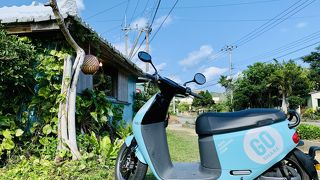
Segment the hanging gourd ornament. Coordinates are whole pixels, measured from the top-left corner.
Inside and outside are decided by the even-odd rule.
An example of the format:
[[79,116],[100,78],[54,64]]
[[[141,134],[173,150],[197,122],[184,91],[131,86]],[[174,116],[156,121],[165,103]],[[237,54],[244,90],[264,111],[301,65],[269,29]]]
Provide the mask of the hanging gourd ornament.
[[99,65],[100,63],[97,57],[93,55],[89,55],[91,54],[85,56],[84,61],[81,67],[82,72],[85,74],[91,74],[91,75],[96,73],[99,69],[100,66]]

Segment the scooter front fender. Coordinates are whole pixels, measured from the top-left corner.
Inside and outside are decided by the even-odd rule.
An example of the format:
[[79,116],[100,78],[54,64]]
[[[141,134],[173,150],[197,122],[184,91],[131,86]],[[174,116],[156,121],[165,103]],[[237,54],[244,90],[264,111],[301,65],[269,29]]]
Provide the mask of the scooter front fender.
[[[147,164],[142,154],[139,149],[138,145],[136,145],[138,147],[135,149],[135,153],[136,157],[140,160],[139,161],[145,164]],[[125,140],[125,143],[127,146],[128,147],[131,145],[134,138],[134,135],[132,135],[128,136]]]

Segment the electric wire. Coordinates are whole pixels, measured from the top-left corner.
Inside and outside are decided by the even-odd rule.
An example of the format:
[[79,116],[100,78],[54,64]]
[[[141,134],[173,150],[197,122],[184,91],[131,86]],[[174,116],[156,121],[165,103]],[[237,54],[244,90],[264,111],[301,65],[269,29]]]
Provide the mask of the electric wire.
[[[236,22],[264,22],[272,20],[273,19],[199,19],[181,18],[175,19],[179,21],[193,22],[197,22],[202,23],[202,22],[206,23],[211,22],[225,23]],[[320,17],[320,15],[315,15],[313,16],[304,16],[294,17],[288,18],[293,20],[296,19],[316,18]],[[280,20],[280,18],[279,18],[275,20]]]
[[164,19],[156,31],[153,35],[150,41],[150,44],[155,37],[159,31],[162,27],[165,22],[170,15],[173,10],[176,6],[179,0],[176,0],[176,1],[165,18]]
[[266,26],[269,26],[267,25],[276,19],[280,19],[278,17],[293,7],[301,1],[302,0],[300,0],[291,5],[280,13],[275,16],[265,23],[256,28],[245,35],[233,43],[234,44],[238,44],[238,42],[240,42],[244,39],[248,38],[249,37],[253,34],[260,30],[262,28]]
[[[166,20],[169,16],[177,4],[179,0],[176,0],[176,1],[170,10],[167,15],[162,22],[159,27],[156,31],[155,33],[151,38],[149,42],[150,44],[151,42],[157,34],[163,25]],[[136,51],[134,52],[132,57],[134,57],[139,50],[146,39],[146,36],[140,44]],[[152,24],[153,23],[151,23],[150,28]],[[137,61],[136,59],[135,63]]]
[[113,9],[120,6],[126,2],[126,0],[125,1],[121,1],[121,2],[111,7],[98,12],[84,19],[86,19],[87,20],[99,15]]
[[158,10],[160,6],[161,0],[158,0],[157,6],[155,10],[155,12],[152,19],[150,24],[149,27],[152,27],[154,21],[157,14]]
[[[313,0],[309,3],[305,5],[306,6],[301,7],[301,6],[308,2],[308,0],[306,1],[287,13],[283,16],[280,18],[285,18],[278,22],[276,21],[273,21],[278,23],[270,25],[269,25],[263,28],[257,33],[254,34],[250,36],[244,40],[239,42],[237,45],[238,47],[243,45],[255,39],[263,34],[276,26],[286,20],[290,17],[296,14],[311,4],[317,0]],[[296,9],[300,7],[300,9],[297,10]],[[287,15],[288,15],[288,17],[284,17]],[[295,9],[296,11],[294,12],[293,12]],[[294,13],[290,14],[292,12]]]
[[132,15],[130,21],[131,24],[132,22],[132,21],[135,15],[137,8],[139,4],[140,0],[138,0]]
[[[178,9],[189,9],[206,8],[223,7],[235,6],[244,5],[258,4],[265,3],[266,3],[278,1],[280,0],[265,0],[263,1],[244,2],[236,3],[229,3],[223,4],[211,5],[195,6],[179,6],[175,8]],[[163,9],[170,9],[170,7],[162,7],[164,8],[160,8]]]
[[[254,56],[246,59],[259,59],[268,57],[276,55],[287,51],[294,48],[299,47],[299,46],[315,40],[319,38],[320,38],[320,30],[309,35],[305,36],[287,44],[281,46],[273,50],[265,52],[260,55]],[[238,63],[241,62],[245,61],[243,59],[242,61],[238,61]]]

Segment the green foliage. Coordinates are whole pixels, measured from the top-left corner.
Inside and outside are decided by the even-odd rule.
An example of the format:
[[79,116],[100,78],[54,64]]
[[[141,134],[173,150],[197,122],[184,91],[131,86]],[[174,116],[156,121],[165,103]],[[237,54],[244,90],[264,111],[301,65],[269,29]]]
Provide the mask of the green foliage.
[[192,104],[192,106],[200,108],[203,108],[210,109],[210,107],[214,105],[215,102],[214,101],[212,98],[212,96],[209,92],[208,90],[206,91],[202,91],[198,94],[204,98],[199,99],[201,98],[194,98]]
[[320,127],[316,126],[317,125],[304,124],[300,124],[297,129],[298,133],[302,139],[312,140],[319,139],[320,139]]
[[312,86],[312,84],[308,78],[308,71],[300,66],[291,61],[280,63],[276,61],[273,63],[261,63],[259,62],[249,66],[247,70],[243,71],[242,75],[234,82],[234,101],[233,105],[234,109],[238,110],[248,108],[270,108],[280,106],[283,95],[286,97],[290,97],[289,100],[293,108],[303,104],[302,98],[307,96]]
[[135,100],[135,101],[133,105],[133,110],[134,112],[138,112],[139,109],[155,94],[159,91],[158,87],[154,83],[150,82],[148,83],[146,83],[142,86],[144,86],[144,90],[140,93],[136,93],[134,98]]
[[92,132],[92,131],[96,133],[101,134],[109,133],[113,142],[115,133],[115,131],[120,125],[122,121],[123,105],[113,105],[107,98],[103,91],[85,90],[81,96],[77,96],[76,107],[77,108],[76,117],[78,125],[83,132],[88,133]]
[[[87,91],[82,95],[77,97],[77,133],[82,135],[78,137],[79,147],[84,157],[79,161],[67,161],[71,159],[70,152],[63,150],[56,152],[57,146],[57,118],[59,103],[67,98],[64,94],[60,95],[63,69],[63,62],[66,52],[73,53],[69,50],[48,50],[44,48],[41,41],[37,42],[37,47],[33,46],[28,38],[18,38],[15,36],[9,36],[4,32],[0,30],[0,148],[0,165],[4,166],[0,171],[0,177],[6,179],[34,179],[40,177],[44,179],[91,179],[104,177],[108,177],[110,168],[113,166],[116,155],[123,141],[115,137],[125,138],[131,131],[131,127],[122,121],[123,105],[113,105],[106,99],[106,95],[101,91]],[[65,159],[64,163],[57,165],[52,161],[57,154]]]
[[116,140],[112,143],[109,136],[98,136],[93,132],[90,133],[92,134],[83,134],[79,135],[78,140],[79,138],[79,145],[81,152],[86,153],[90,153],[99,156],[102,162],[106,164],[112,162],[116,159],[118,151],[120,150],[120,148],[124,141],[120,139],[114,139]]
[[302,58],[304,62],[309,63],[310,65],[310,69],[309,78],[314,84],[314,89],[316,90],[320,90],[320,46],[318,47],[317,47],[315,52],[312,52],[308,55]]
[[7,33],[0,29],[0,103],[0,112],[8,117],[11,115],[15,115],[22,111],[25,107],[25,104],[29,102],[30,98],[33,94],[32,90],[34,86],[35,82],[33,79],[33,67],[35,63],[35,52],[34,47],[27,38],[19,38],[16,36],[10,36],[6,34]]
[[189,111],[190,105],[186,103],[179,102],[178,104],[177,102],[177,108],[179,112],[184,112]]
[[299,105],[303,104],[304,100],[304,99],[298,96],[290,96],[288,97],[289,107],[291,109],[296,109],[300,106]]
[[52,160],[44,158],[40,158],[33,156],[28,158],[22,155],[16,161],[18,162],[10,162],[10,165],[0,168],[1,179],[80,179],[84,180],[89,179],[113,179],[113,170],[111,164],[107,164],[101,163],[101,159],[98,159],[95,155],[91,154],[84,154],[82,159],[78,161],[67,161],[61,164],[55,164]]
[[220,112],[226,112],[230,109],[229,108],[226,102],[219,102],[221,103],[216,103],[211,107],[211,111]]
[[314,108],[309,108],[307,109],[306,109],[302,115],[303,119],[310,120],[320,120],[320,111],[319,109],[317,110],[312,109]]

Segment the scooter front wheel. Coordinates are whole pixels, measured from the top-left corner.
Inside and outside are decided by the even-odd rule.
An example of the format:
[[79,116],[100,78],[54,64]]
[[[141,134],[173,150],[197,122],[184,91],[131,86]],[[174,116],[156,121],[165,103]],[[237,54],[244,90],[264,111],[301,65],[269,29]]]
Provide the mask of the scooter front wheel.
[[139,161],[132,149],[129,147],[124,143],[121,148],[118,154],[115,167],[115,179],[118,180],[126,180],[130,179],[139,180],[143,180],[146,174],[148,166]]

